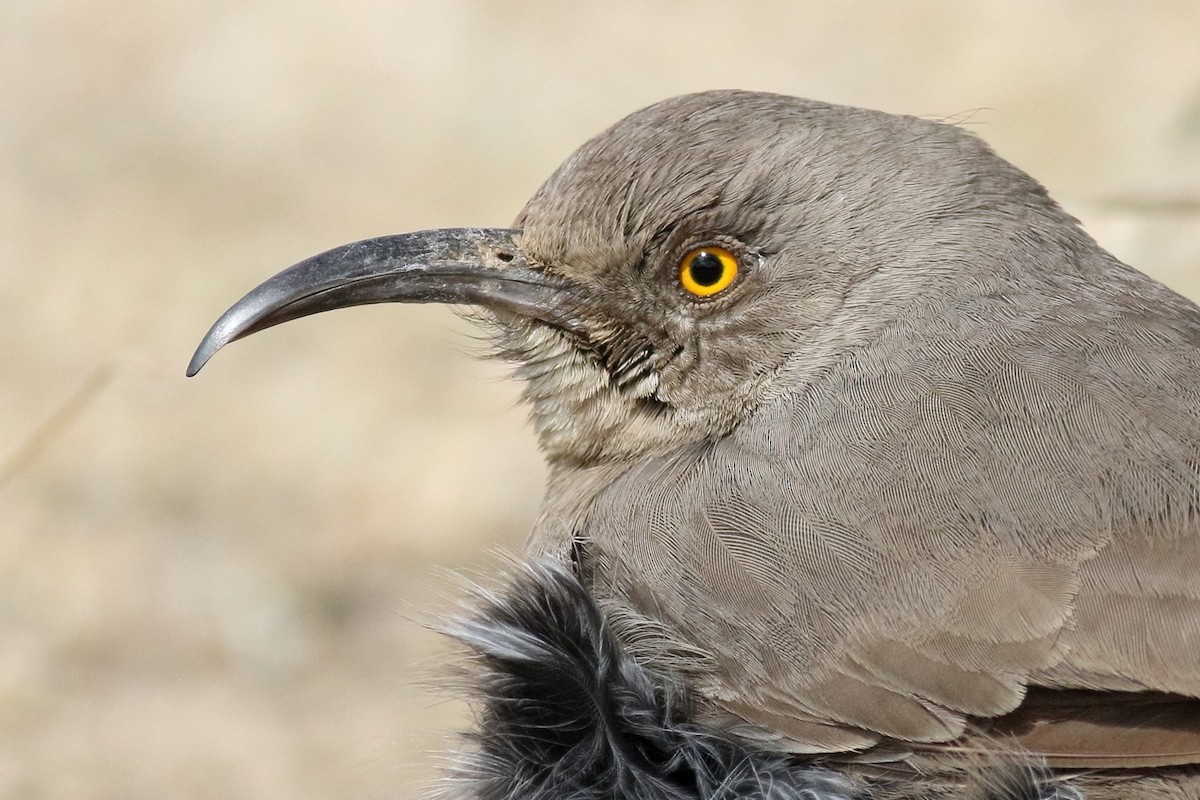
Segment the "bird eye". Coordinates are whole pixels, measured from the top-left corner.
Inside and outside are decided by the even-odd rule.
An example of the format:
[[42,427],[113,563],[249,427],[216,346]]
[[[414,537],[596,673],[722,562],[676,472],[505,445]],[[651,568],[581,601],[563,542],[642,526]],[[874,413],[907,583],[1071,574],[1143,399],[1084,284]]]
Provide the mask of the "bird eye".
[[704,298],[713,296],[728,288],[733,282],[738,272],[738,259],[729,251],[719,246],[706,246],[691,250],[683,256],[680,262],[679,280],[684,289],[695,296]]

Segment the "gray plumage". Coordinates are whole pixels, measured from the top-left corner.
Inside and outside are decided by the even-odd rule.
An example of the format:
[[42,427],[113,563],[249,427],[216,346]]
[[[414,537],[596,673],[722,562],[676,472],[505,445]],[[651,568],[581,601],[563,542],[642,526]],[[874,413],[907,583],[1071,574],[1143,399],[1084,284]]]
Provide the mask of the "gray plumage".
[[[191,373],[227,341],[298,316],[354,303],[429,300],[479,305],[503,355],[514,361],[550,471],[546,502],[533,534],[533,552],[573,563],[628,645],[650,628],[672,644],[639,662],[685,681],[694,722],[863,775],[900,769],[919,781],[952,763],[1024,749],[1062,770],[1101,770],[1075,780],[1094,797],[1198,797],[1200,791],[1200,590],[1200,309],[1106,253],[1028,177],[964,130],[931,121],[766,94],[711,92],[674,98],[634,114],[579,148],[532,198],[511,231],[452,231],[390,237],[338,248],[280,274],[227,312],[198,350]],[[698,289],[683,273],[698,247],[729,259],[705,262]]]
[[901,773],[863,779],[749,742],[726,729],[696,722],[692,696],[676,673],[655,671],[631,656],[616,634],[609,619],[571,569],[556,560],[540,560],[519,570],[502,593],[482,593],[476,610],[446,630],[470,649],[473,676],[471,693],[478,727],[469,737],[476,745],[460,758],[448,785],[448,797],[468,796],[484,800],[752,800],[931,800],[970,797],[980,800],[1080,800],[1080,796],[1035,762],[1018,765],[982,764],[961,778],[962,785],[939,785]]

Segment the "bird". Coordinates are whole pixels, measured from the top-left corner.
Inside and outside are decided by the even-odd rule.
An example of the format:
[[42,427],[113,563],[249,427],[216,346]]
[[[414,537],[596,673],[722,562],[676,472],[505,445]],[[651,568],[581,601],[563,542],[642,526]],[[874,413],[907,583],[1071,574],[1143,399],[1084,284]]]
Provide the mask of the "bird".
[[188,365],[192,376],[226,343],[289,320],[345,306],[385,302],[448,303],[466,308],[513,368],[548,468],[545,497],[521,565],[449,631],[470,649],[480,720],[457,786],[475,798],[862,798],[1200,798],[1200,307],[1109,254],[1031,178],[966,129],[934,120],[761,92],[716,90],[670,98],[633,113],[582,145],[539,188],[509,228],[454,228],[385,236],[330,249],[269,278],[218,318]]

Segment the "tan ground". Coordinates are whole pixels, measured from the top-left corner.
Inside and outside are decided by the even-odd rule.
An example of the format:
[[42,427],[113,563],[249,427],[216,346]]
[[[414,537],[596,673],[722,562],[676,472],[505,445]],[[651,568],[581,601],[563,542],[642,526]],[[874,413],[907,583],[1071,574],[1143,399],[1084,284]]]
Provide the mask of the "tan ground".
[[503,225],[573,146],[634,108],[679,92],[735,85],[962,120],[1039,178],[1117,254],[1186,292],[1200,293],[1200,9],[1195,0],[1119,2],[519,3],[354,0],[316,5],[278,0],[9,0],[0,12],[0,798],[411,798],[434,771],[440,732],[462,722],[462,708],[419,689],[418,665],[443,670],[440,643],[412,620],[448,604],[447,569],[494,570],[493,547],[518,547],[537,507],[542,468],[501,367],[468,357],[478,347],[460,321],[444,310],[374,306],[293,324],[230,348],[193,382],[182,377],[191,350],[215,316],[258,280],[319,249],[370,235],[444,225]]

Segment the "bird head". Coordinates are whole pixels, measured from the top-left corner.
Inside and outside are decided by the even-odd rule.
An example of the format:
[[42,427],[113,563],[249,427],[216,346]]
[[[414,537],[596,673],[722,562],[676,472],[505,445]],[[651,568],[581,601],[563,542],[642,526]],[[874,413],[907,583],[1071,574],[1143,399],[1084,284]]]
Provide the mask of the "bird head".
[[380,237],[332,249],[289,268],[252,290],[213,325],[188,367],[193,376],[223,344],[279,323],[335,308],[379,302],[438,302],[474,306],[478,318],[494,333],[498,352],[515,363],[543,450],[552,464],[579,466],[644,456],[726,435],[783,381],[791,388],[899,313],[965,280],[956,259],[978,257],[1003,226],[994,223],[1006,213],[1058,212],[1035,182],[997,158],[972,135],[936,122],[767,94],[723,90],[676,97],[633,114],[580,147],[531,198],[511,229],[445,229]]

